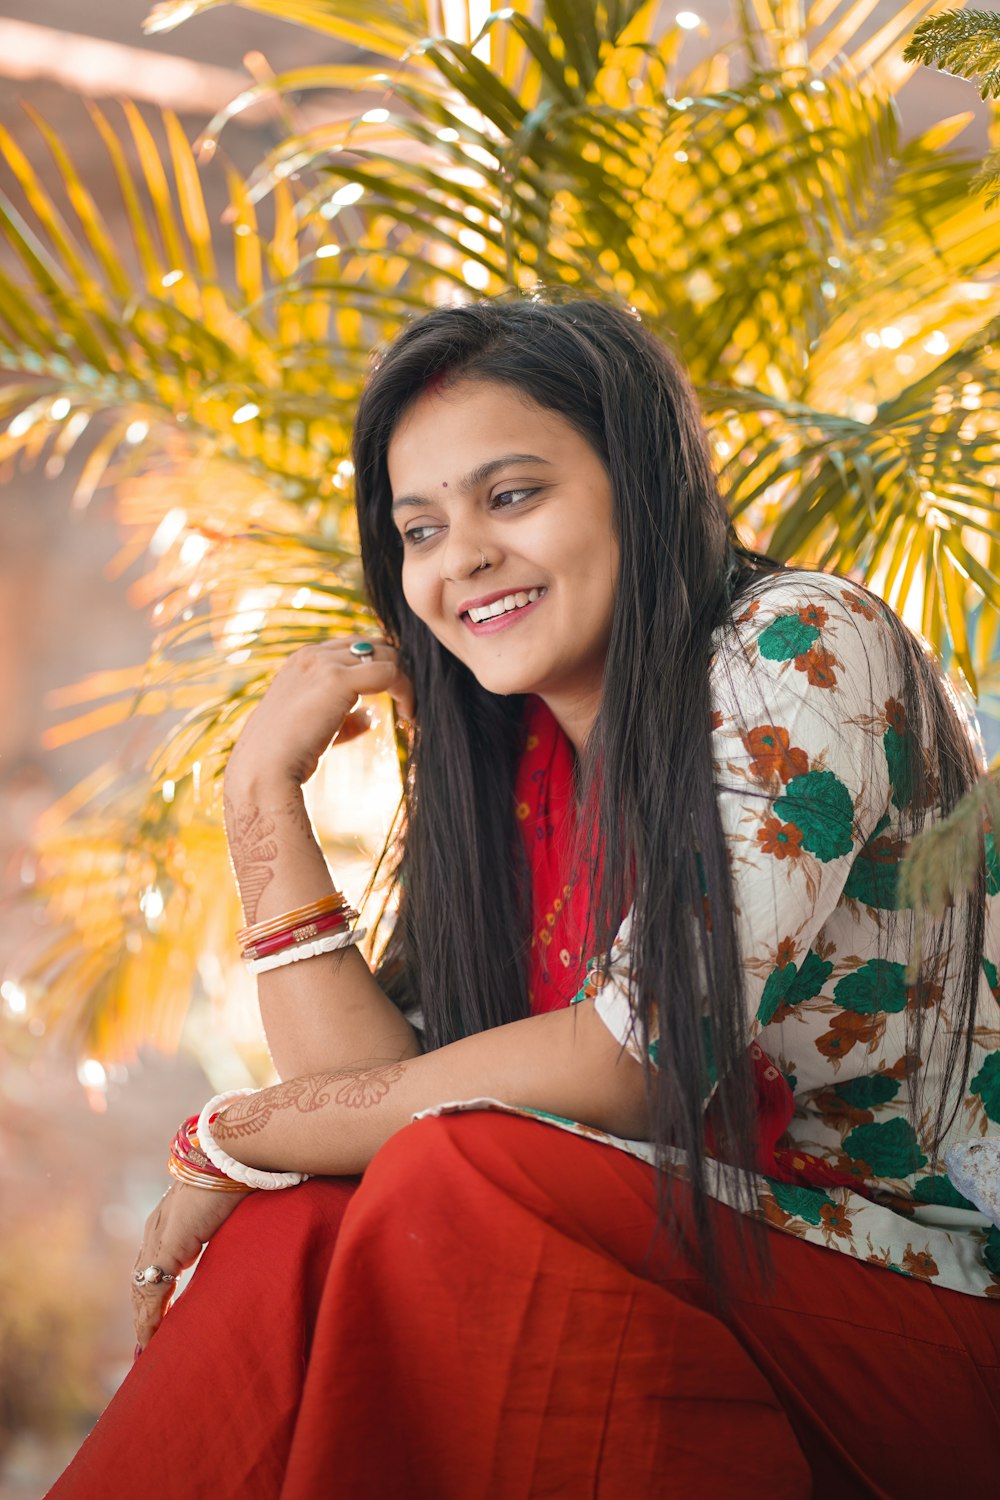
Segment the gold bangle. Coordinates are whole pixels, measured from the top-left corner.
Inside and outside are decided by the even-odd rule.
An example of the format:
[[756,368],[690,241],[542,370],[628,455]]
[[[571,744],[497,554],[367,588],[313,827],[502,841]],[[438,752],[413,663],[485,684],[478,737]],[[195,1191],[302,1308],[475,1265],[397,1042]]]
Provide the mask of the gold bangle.
[[167,1171],[179,1182],[206,1190],[228,1192],[245,1192],[254,1190],[232,1180],[218,1177],[207,1173],[202,1173],[179,1162],[172,1153],[167,1160]]

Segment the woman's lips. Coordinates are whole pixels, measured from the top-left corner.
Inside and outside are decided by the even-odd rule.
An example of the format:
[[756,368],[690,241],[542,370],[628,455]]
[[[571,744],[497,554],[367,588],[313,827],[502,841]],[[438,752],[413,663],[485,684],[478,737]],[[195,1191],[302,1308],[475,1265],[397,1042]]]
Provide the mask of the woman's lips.
[[516,624],[518,620],[532,613],[547,598],[547,593],[543,593],[537,600],[496,617],[479,623],[474,623],[468,613],[461,615],[462,623],[476,636],[496,633]]

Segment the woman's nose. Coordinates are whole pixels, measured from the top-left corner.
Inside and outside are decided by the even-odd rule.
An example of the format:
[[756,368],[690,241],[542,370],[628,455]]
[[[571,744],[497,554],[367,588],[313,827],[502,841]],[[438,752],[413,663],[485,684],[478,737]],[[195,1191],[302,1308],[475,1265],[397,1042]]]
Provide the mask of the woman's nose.
[[456,580],[464,580],[488,567],[487,553],[481,541],[470,532],[458,535],[453,530],[449,535],[442,553],[442,575],[446,578]]

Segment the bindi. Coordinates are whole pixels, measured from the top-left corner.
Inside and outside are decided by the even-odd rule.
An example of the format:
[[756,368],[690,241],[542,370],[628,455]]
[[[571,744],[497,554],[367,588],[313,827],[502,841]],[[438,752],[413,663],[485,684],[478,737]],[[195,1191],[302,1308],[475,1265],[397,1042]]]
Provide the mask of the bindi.
[[442,487],[446,488],[448,487],[448,483],[446,481],[442,481]]

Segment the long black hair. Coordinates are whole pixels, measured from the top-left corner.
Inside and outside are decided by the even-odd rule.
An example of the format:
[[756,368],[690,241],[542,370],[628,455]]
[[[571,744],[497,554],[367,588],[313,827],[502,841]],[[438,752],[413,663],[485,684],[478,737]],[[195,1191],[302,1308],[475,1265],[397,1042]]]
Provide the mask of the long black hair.
[[[633,1011],[657,1020],[658,1066],[647,1073],[653,1137],[662,1161],[669,1146],[687,1154],[694,1228],[708,1274],[717,1277],[707,1198],[702,1087],[711,1064],[727,1080],[718,1127],[737,1167],[750,1168],[754,1131],[747,1049],[747,1013],[729,867],[712,772],[710,670],[713,632],[783,565],[741,545],[720,493],[697,397],[680,361],[626,310],[589,300],[547,302],[536,297],[439,309],[409,324],[378,357],[359,405],[354,432],[355,483],[364,571],[371,603],[415,684],[416,703],[397,862],[398,915],[377,974],[386,990],[403,1008],[420,1007],[429,1049],[528,1014],[526,963],[531,908],[514,815],[513,781],[522,739],[523,699],[487,692],[409,609],[401,588],[402,542],[391,520],[387,449],[400,418],[433,377],[501,383],[565,419],[589,442],[609,474],[620,562],[602,695],[582,764],[584,817],[602,857],[591,897],[593,953],[606,954],[626,908],[632,901]],[[884,610],[899,651],[908,724],[929,755],[914,765],[909,838],[937,798],[946,813],[979,774],[968,734],[928,653],[894,615]],[[944,1094],[957,1066],[963,1088],[968,1070],[982,947],[985,887],[967,897],[964,946],[938,1129],[946,1129]],[[943,983],[939,959],[951,948],[949,931],[935,939],[934,981]],[[917,1029],[924,1025],[924,1006],[911,1007]]]

